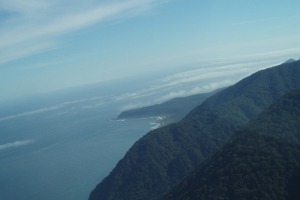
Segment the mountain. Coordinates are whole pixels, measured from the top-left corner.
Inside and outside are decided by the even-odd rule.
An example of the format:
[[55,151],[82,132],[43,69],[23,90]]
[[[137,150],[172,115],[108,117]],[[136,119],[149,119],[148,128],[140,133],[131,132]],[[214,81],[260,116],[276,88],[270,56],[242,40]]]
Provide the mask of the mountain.
[[260,114],[264,110],[280,97],[290,91],[300,87],[300,60],[292,63],[287,63],[268,69],[262,70],[219,92],[206,100],[199,106],[194,109],[180,122],[163,127],[150,132],[135,143],[112,171],[90,194],[90,200],[152,200],[159,199],[168,191],[183,180],[204,161],[224,145],[230,136]]
[[283,63],[291,63],[297,61],[293,59],[288,59],[288,60]]
[[129,110],[123,112],[116,118],[119,119],[128,119],[141,118],[159,116],[165,116],[169,119],[167,120],[173,122],[178,121],[188,114],[192,109],[199,105],[205,100],[209,97],[221,90],[220,89],[209,93],[198,94],[186,97],[181,97],[172,99],[163,103],[145,107]]
[[282,199],[299,199],[300,193],[299,189],[300,179],[300,90],[296,90],[291,92],[283,97],[255,119],[248,124],[245,129],[233,135],[226,145],[209,159],[186,180],[181,184],[173,189],[163,200],[190,200],[201,199],[206,200],[221,199],[225,200],[238,199],[262,199],[267,200]]

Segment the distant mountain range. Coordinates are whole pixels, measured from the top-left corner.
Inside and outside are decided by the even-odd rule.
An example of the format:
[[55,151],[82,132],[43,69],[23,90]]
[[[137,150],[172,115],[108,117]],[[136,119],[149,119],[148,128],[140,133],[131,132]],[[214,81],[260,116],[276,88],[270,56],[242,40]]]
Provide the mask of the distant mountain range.
[[[260,113],[271,112],[280,112],[286,109],[293,110],[293,104],[297,108],[298,104],[294,103],[289,107],[285,107],[264,111],[282,96],[295,89],[300,88],[300,61],[295,61],[282,64],[278,66],[260,71],[221,91],[205,100],[202,104],[195,108],[181,121],[152,131],[135,143],[113,170],[90,194],[90,200],[154,200],[163,198],[163,194],[169,194],[164,198],[172,200],[176,196],[180,199],[190,198],[195,199],[219,199],[223,194],[225,199],[233,199],[230,197],[246,197],[236,199],[246,199],[252,192],[256,194],[260,190],[259,183],[264,186],[271,182],[273,175],[281,173],[290,167],[294,167],[291,175],[282,175],[283,181],[292,181],[285,184],[297,183],[297,179],[290,179],[294,172],[297,176],[298,154],[297,149],[289,149],[291,145],[298,145],[290,143],[282,148],[281,154],[276,143],[286,144],[288,141],[281,141],[277,138],[284,138],[281,133],[277,133],[276,140],[269,135],[271,130],[268,126],[273,124],[271,115]],[[251,163],[257,160],[259,163],[269,157],[262,166],[272,168],[274,164],[275,169],[262,169],[261,174],[265,179],[261,184],[259,179],[253,178],[253,182],[248,185],[259,184],[252,188],[247,187],[247,183],[234,182],[245,176],[257,177],[256,171]],[[267,199],[280,199],[282,191],[285,195],[284,184],[275,182],[269,189],[261,190],[256,199],[262,199],[267,192],[277,189],[279,193],[273,192]],[[224,177],[225,172],[232,169],[239,171],[235,176],[232,171],[232,178]],[[292,111],[285,114],[289,119],[298,121],[298,117],[292,118]],[[285,160],[289,161],[295,154],[296,158],[283,167]],[[283,157],[286,151],[286,158],[275,160],[271,158]],[[196,190],[206,191],[203,197]],[[209,192],[210,188],[218,193],[213,197],[214,192]],[[231,187],[225,187],[225,183],[234,185]],[[289,125],[290,121],[281,126],[281,128]],[[194,184],[191,190],[187,189],[190,184]],[[290,141],[299,136],[288,137]],[[239,169],[231,166],[233,165],[241,165]],[[258,150],[267,144],[267,149]],[[294,196],[295,188],[291,187],[294,192],[288,193]],[[251,147],[251,143],[257,143],[257,146]],[[247,154],[255,154],[253,158]],[[280,115],[274,114],[274,119]],[[235,157],[235,151],[240,153]],[[229,156],[223,158],[217,155]],[[238,188],[239,184],[246,185]],[[280,107],[280,103],[273,106]],[[281,182],[282,178],[275,179]],[[257,128],[252,130],[249,126]],[[292,96],[290,102],[294,102]],[[295,129],[299,127],[290,126]],[[269,137],[271,142],[267,143]],[[249,133],[254,132],[253,136]]]
[[150,106],[148,106],[140,108],[128,110],[121,113],[117,118],[118,119],[132,119],[141,118],[152,117],[163,116],[167,117],[168,122],[173,122],[178,121],[184,117],[194,108],[199,105],[205,100],[209,97],[221,90],[221,89],[212,92],[200,94],[193,95],[185,97],[180,97],[172,99],[163,103]]

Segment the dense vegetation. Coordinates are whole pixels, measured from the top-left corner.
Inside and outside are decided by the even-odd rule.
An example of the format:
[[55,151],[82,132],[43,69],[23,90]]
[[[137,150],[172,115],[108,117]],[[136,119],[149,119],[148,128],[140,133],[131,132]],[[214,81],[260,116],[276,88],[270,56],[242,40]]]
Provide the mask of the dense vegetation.
[[273,105],[264,113],[247,125],[247,127],[233,136],[226,145],[209,159],[188,179],[167,195],[163,200],[194,200],[198,199],[209,200],[216,200],[247,199],[251,200],[258,199],[270,200],[299,199],[300,195],[299,185],[300,181],[299,177],[300,173],[300,90],[292,92],[285,96]]
[[169,123],[170,122],[174,122],[178,121],[184,117],[194,108],[199,105],[205,100],[209,97],[221,90],[217,90],[212,92],[208,93],[199,94],[186,97],[181,97],[173,99],[170,100],[163,103],[145,107],[130,110],[122,112],[117,118],[118,119],[130,119],[147,117],[160,116],[166,116]]
[[260,71],[209,98],[185,117],[182,121],[150,132],[136,143],[127,153],[110,174],[94,190],[90,196],[90,200],[152,200],[159,199],[174,186],[178,184],[183,180],[205,160],[222,147],[231,135],[258,115],[280,97],[291,90],[300,87],[300,61],[295,62],[286,63],[276,67]]

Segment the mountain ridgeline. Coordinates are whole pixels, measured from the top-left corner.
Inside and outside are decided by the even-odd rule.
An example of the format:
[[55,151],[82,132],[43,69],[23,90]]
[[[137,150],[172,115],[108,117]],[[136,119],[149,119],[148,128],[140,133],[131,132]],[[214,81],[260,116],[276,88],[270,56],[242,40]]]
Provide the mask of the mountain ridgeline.
[[300,88],[300,61],[285,63],[278,66],[260,71],[242,80],[234,85],[219,92],[206,100],[199,106],[194,109],[180,122],[163,127],[150,132],[134,144],[109,175],[94,189],[90,195],[90,200],[154,200],[159,199],[170,190],[181,182],[191,174],[195,169],[201,165],[224,145],[235,132],[243,127],[251,120],[255,118],[264,110],[283,95],[294,89]]
[[174,122],[178,121],[184,117],[194,108],[199,105],[209,97],[220,91],[220,89],[212,92],[200,94],[184,97],[180,97],[172,99],[163,103],[145,107],[134,109],[128,110],[121,113],[117,118],[118,119],[130,119],[141,118],[159,116],[166,116],[170,122]]
[[186,180],[181,184],[173,189],[169,194],[165,196],[164,200],[214,200],[221,199],[225,200],[238,199],[265,199],[263,200],[289,199],[294,200],[299,199],[300,195],[299,187],[300,181],[300,89],[289,93],[283,97],[260,115],[249,123],[244,129],[234,134],[224,147],[207,160]]

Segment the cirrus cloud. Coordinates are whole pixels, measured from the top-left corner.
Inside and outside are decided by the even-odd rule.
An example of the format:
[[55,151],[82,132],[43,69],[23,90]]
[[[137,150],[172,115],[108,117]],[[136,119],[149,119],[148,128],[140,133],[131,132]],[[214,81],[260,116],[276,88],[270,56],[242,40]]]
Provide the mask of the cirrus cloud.
[[[0,64],[8,62],[22,57],[27,56],[53,48],[53,46],[57,46],[57,42],[60,37],[68,33],[73,32],[104,21],[121,17],[132,16],[150,8],[161,2],[157,0],[135,0],[115,1],[112,3],[100,3],[94,0],[87,0],[89,1],[79,0],[72,1],[68,0],[30,0],[26,1],[18,0],[2,0],[0,6],[0,14],[5,13],[0,22],[1,26],[0,27]],[[33,49],[36,51],[27,51],[27,54],[23,53],[26,49]],[[44,44],[48,45],[40,45]]]

